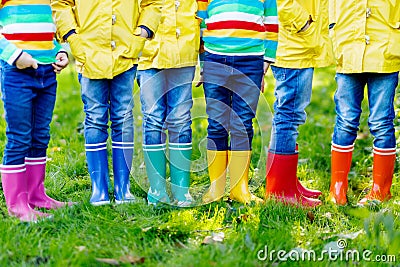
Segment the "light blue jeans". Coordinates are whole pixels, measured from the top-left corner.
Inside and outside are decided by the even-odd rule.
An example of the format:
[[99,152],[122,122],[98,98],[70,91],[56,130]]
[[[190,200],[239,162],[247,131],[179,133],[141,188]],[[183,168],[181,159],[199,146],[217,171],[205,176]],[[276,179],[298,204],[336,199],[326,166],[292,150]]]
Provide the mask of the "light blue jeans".
[[398,72],[393,73],[382,73],[336,74],[337,88],[334,98],[336,106],[336,112],[337,116],[332,140],[334,144],[345,146],[352,145],[356,139],[358,130],[360,117],[362,112],[361,105],[364,95],[364,89],[367,84],[369,107],[370,113],[368,119],[368,123],[371,133],[374,137],[374,147],[379,148],[395,148],[396,144],[395,133],[393,121],[395,117],[394,107],[394,103],[395,90],[398,84]]
[[112,79],[89,79],[79,74],[79,79],[81,86],[81,95],[84,106],[84,111],[86,114],[84,125],[85,144],[97,144],[106,142],[108,137],[108,121],[111,120],[111,133],[112,141],[116,142],[133,143],[133,137],[134,133],[133,126],[133,115],[132,110],[134,105],[133,96],[133,89],[136,72],[136,66],[116,76]]
[[274,113],[269,151],[276,154],[281,154],[288,155],[297,153],[296,150],[296,142],[298,135],[298,127],[306,122],[306,114],[305,109],[309,104],[311,99],[313,72],[314,68],[296,69],[284,68],[272,66],[272,71],[276,81],[275,94],[276,100],[274,104]]
[[181,67],[183,68],[159,69],[138,70],[138,81],[140,88],[140,95],[142,107],[143,119],[143,145],[165,144],[166,140],[166,135],[165,130],[168,130],[169,143],[192,143],[191,117],[190,110],[193,104],[192,95],[192,82],[194,78],[195,67]]

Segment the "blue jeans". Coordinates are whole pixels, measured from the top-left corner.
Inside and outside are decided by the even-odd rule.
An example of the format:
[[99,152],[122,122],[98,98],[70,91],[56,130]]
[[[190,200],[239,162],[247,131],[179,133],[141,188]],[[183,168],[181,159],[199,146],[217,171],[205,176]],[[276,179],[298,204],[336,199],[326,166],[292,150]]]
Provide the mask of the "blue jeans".
[[[251,146],[253,135],[253,123],[252,121],[255,116],[260,92],[261,82],[263,78],[263,56],[232,56],[218,55],[205,52],[204,65],[204,89],[206,101],[206,111],[208,115],[208,136],[207,149],[220,151],[229,150],[244,151],[251,150]],[[230,145],[227,143],[230,135]]]
[[299,69],[284,68],[273,66],[272,67],[273,74],[276,81],[275,92],[276,100],[274,104],[274,115],[272,125],[271,137],[269,151],[276,154],[290,155],[296,153],[296,142],[298,135],[298,127],[306,122],[306,115],[305,108],[309,105],[311,98],[313,73],[315,69],[311,68]]
[[334,98],[336,106],[337,117],[332,140],[334,144],[343,146],[352,145],[356,140],[360,117],[362,112],[361,103],[364,97],[364,91],[365,85],[367,85],[369,106],[370,113],[368,119],[368,123],[371,133],[374,137],[374,146],[377,148],[396,148],[395,131],[393,121],[395,117],[394,107],[394,103],[395,90],[398,84],[398,72],[393,73],[382,73],[336,74],[337,88]]
[[136,73],[136,66],[116,76],[112,79],[89,79],[79,74],[79,79],[81,86],[81,95],[84,106],[84,111],[86,115],[84,125],[85,144],[97,144],[106,142],[108,137],[108,121],[111,120],[111,133],[112,141],[116,142],[133,143],[133,137],[134,133],[133,124],[133,114],[132,110],[134,105],[133,94],[134,81]]
[[39,65],[37,69],[29,68],[21,70],[1,60],[1,83],[2,99],[4,104],[5,118],[7,125],[6,132],[7,142],[5,148],[3,160],[3,165],[15,165],[24,164],[24,157],[42,157],[46,156],[46,151],[50,138],[50,124],[56,99],[56,90],[57,86],[56,75],[51,65]]
[[140,95],[142,107],[143,119],[143,145],[163,144],[167,141],[165,131],[167,129],[170,143],[192,143],[191,117],[190,110],[193,104],[192,95],[192,83],[195,71],[195,67],[185,67],[181,68],[161,69],[151,69],[138,71],[138,81],[140,88]]

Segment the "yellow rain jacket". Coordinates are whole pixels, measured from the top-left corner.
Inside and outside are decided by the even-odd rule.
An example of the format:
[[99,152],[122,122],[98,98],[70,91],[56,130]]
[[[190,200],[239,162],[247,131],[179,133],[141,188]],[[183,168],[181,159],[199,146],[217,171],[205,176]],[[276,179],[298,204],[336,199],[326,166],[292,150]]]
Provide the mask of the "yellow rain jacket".
[[93,79],[110,79],[119,74],[131,68],[133,65],[138,63],[138,57],[144,45],[145,39],[139,36],[141,31],[138,25],[144,25],[154,32],[156,32],[160,19],[161,14],[162,0],[74,0],[52,0],[52,5],[53,13],[58,33],[60,39],[71,30],[75,29],[77,34],[73,37],[75,49],[71,46],[71,50],[76,53],[77,65],[78,71],[85,77]]
[[196,19],[197,5],[196,0],[164,0],[164,4],[162,10],[161,22],[153,40],[146,42],[142,55],[141,55],[138,68],[142,70],[153,68],[161,69],[194,66],[197,64],[200,38],[200,20]]
[[[294,68],[325,67],[333,64],[333,53],[331,40],[329,38],[328,11],[328,0],[277,0],[278,8],[279,31],[278,38],[278,45],[275,66],[286,68]],[[307,30],[299,32],[311,16],[312,22]]]
[[331,0],[330,5],[330,22],[335,24],[331,32],[337,64],[337,72],[342,73],[359,73],[363,72],[386,73],[392,73],[400,70],[400,0],[360,0],[356,1],[340,0]]

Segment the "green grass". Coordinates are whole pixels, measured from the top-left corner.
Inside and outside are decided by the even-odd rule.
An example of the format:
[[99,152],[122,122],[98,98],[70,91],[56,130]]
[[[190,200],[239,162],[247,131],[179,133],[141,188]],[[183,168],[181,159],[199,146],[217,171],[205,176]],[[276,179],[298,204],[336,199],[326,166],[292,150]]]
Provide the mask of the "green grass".
[[[335,119],[333,97],[335,86],[333,68],[318,70],[315,76],[312,102],[307,109],[308,117],[307,123],[301,127],[298,141],[300,148],[299,178],[308,186],[322,190],[324,205],[310,210],[281,205],[271,201],[259,206],[249,206],[223,201],[193,208],[179,209],[167,206],[156,208],[147,206],[144,200],[147,184],[141,150],[141,123],[139,95],[135,87],[136,104],[135,109],[135,156],[131,189],[140,201],[134,204],[94,207],[89,204],[90,190],[90,179],[86,169],[81,123],[84,117],[79,88],[75,73],[71,67],[59,76],[59,87],[55,112],[51,128],[52,137],[48,151],[49,158],[46,181],[47,194],[57,199],[77,201],[77,206],[52,212],[55,218],[32,224],[22,223],[8,216],[3,194],[0,198],[0,266],[109,266],[113,264],[128,266],[134,263],[150,266],[344,266],[352,265],[389,266],[400,265],[400,203],[399,164],[397,164],[392,190],[393,199],[373,209],[357,208],[353,205],[364,195],[364,189],[371,185],[372,138],[368,133],[367,112],[362,116],[361,133],[356,144],[349,184],[349,206],[337,207],[326,201],[330,177],[330,141]],[[377,255],[395,255],[398,261],[387,264],[363,261],[329,261],[326,255],[324,262],[298,261],[259,260],[257,254],[261,255],[266,248],[270,251],[301,249],[314,250],[317,256],[341,238],[345,238],[347,243],[346,250],[372,251],[371,259]],[[268,88],[260,102],[255,130],[251,188],[262,198],[264,192],[265,160],[270,131],[271,107],[274,100],[273,91],[273,79],[270,74],[267,78]],[[195,103],[193,110],[193,129],[194,145],[192,183],[192,193],[198,200],[207,187],[208,181],[205,158],[206,121],[202,89],[195,88],[193,92]],[[5,138],[5,121],[0,119],[0,150],[4,150]],[[217,236],[221,233],[225,234],[222,242],[205,242],[206,236]],[[398,114],[395,122],[398,131],[400,127],[400,119]],[[400,109],[400,97],[397,97],[396,108]],[[397,131],[398,144],[400,139]]]

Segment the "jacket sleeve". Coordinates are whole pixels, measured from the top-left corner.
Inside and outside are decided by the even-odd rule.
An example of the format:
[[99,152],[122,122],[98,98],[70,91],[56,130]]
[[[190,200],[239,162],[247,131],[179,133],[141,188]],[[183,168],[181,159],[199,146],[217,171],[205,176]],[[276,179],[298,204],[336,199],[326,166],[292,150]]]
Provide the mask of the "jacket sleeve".
[[200,30],[201,30],[200,35],[202,36],[204,29],[206,29],[205,19],[209,18],[208,17],[207,9],[208,7],[208,0],[197,0],[198,7],[197,16],[197,17],[201,19]]
[[205,50],[204,49],[203,32],[206,28],[205,19],[209,18],[208,17],[208,11],[207,13],[208,4],[208,0],[197,0],[198,8],[197,13],[197,17],[201,19],[200,28],[200,42],[199,55],[200,67],[203,68],[204,60],[204,55]]
[[[22,52],[22,50],[18,48],[12,43],[7,40],[1,33],[0,35],[0,59],[1,59],[5,61],[9,64],[12,65]],[[0,4],[0,9],[3,8],[3,4]]]
[[2,35],[0,35],[0,58],[8,63],[8,64],[13,65],[15,61],[20,55],[22,53],[22,49],[17,48],[14,44],[10,42]]
[[264,60],[270,62],[275,62],[277,46],[278,44],[278,29],[279,27],[278,22],[277,5],[276,0],[268,0],[264,2],[264,18],[263,22],[265,27],[266,33],[266,38],[264,44],[265,53],[264,56]]
[[279,21],[282,25],[284,27],[289,31],[294,33],[300,31],[304,25],[305,25],[309,19],[310,15],[304,7],[300,4],[299,4],[298,0],[277,0],[278,7]]
[[140,0],[140,5],[141,11],[138,23],[138,26],[142,25],[147,27],[154,33],[157,31],[161,17],[161,11],[163,3],[163,0],[142,0],[141,2]]
[[63,41],[63,36],[73,29],[77,29],[77,24],[75,16],[73,9],[75,6],[75,0],[53,0],[51,5],[53,12],[54,23],[56,24],[57,32],[57,38],[59,41]]

